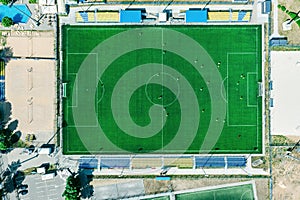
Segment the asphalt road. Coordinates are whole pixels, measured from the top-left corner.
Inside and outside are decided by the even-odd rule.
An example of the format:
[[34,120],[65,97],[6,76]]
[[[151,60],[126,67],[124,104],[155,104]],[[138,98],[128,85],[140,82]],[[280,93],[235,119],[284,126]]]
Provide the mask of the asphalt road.
[[57,176],[52,179],[43,181],[41,178],[41,175],[37,174],[39,175],[32,175],[26,176],[25,181],[24,179],[23,184],[28,184],[28,194],[24,195],[20,195],[20,199],[23,200],[31,200],[35,199],[40,200],[62,200],[62,194],[64,190],[65,187],[64,182],[59,176]]

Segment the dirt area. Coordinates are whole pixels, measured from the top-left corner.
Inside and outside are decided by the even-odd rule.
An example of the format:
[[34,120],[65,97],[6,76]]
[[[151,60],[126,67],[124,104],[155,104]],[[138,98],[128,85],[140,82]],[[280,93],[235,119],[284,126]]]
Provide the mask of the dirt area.
[[273,189],[273,195],[275,200],[298,200],[300,196],[300,179],[299,181],[300,173],[300,153],[294,153],[293,156],[297,157],[299,160],[294,159],[290,157],[286,157],[286,152],[287,148],[279,147],[274,147],[273,150],[273,160],[272,160],[274,184]]
[[172,191],[176,191],[197,188],[211,186],[224,184],[231,183],[254,180],[255,181],[258,198],[260,200],[268,199],[269,195],[268,184],[268,179],[266,178],[254,179],[248,179],[226,178],[223,179],[219,178],[202,178],[200,179],[174,179],[170,181],[158,181],[151,179],[145,179],[144,182],[145,190],[146,194],[152,194],[165,192]]
[[9,32],[2,32],[2,36],[6,41],[4,42],[5,46],[11,48],[13,52],[13,56],[18,57],[33,57],[50,58],[54,58],[55,56],[55,50],[54,52],[55,46],[55,36],[53,31],[42,32],[34,31],[11,31]]
[[97,186],[103,186],[108,185],[121,183],[130,182],[138,180],[139,179],[96,179],[92,180],[90,184],[94,186],[94,187]]
[[288,139],[289,140],[295,143],[296,142],[299,140],[300,140],[300,136],[286,136]]
[[55,42],[55,35],[53,31],[6,31],[1,33],[1,45],[6,48],[12,51],[13,58],[7,61],[5,73],[5,94],[6,98],[12,105],[12,117],[18,120],[18,130],[20,130],[22,134],[21,138],[24,142],[29,134],[34,134],[37,143],[43,143],[48,141],[53,135],[55,131],[56,93],[56,66],[54,46]]
[[18,128],[22,134],[22,140],[25,140],[26,134],[35,134],[36,138],[36,141],[43,142],[47,142],[53,134],[55,130],[56,89],[55,60],[39,60],[19,59],[9,61],[6,68],[6,98],[12,105],[12,117],[18,120]]
[[[171,2],[184,2],[184,0],[158,0],[160,1],[156,0],[134,0],[136,1],[132,1],[134,6],[134,2],[148,2],[154,4],[157,2],[157,4],[162,4],[164,1],[164,4],[169,4]],[[211,3],[211,4],[215,4],[221,2],[232,3],[232,0],[212,0]],[[192,2],[206,4],[204,3],[210,2],[207,0],[190,0],[185,2]],[[108,0],[105,2],[130,2],[130,0]],[[248,0],[248,2],[249,4],[253,2],[255,0]],[[103,0],[99,0],[97,1],[101,1]],[[88,0],[91,1],[93,0]]]
[[[289,44],[294,45],[300,45],[300,36],[299,38],[300,32],[300,28],[294,21],[292,24],[292,30],[288,31],[283,31],[282,24],[284,22],[291,18],[285,13],[282,10],[278,9],[278,28],[279,34],[288,37],[288,40]],[[278,0],[278,4],[285,6],[287,9],[296,13],[299,11],[300,7],[300,1],[298,0]]]

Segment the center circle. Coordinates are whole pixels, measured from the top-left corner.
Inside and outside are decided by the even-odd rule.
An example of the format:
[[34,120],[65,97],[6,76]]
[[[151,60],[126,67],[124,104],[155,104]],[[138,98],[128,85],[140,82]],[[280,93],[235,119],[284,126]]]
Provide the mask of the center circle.
[[[168,73],[162,72],[161,73],[157,73],[151,76],[146,83],[145,92],[147,98],[152,104],[157,105],[161,105],[165,107],[172,105],[178,98],[180,93],[180,87],[179,85],[180,77],[175,77]],[[161,90],[160,91],[154,90],[153,89],[153,84],[157,84],[161,86]],[[173,87],[172,88],[171,90],[166,89],[169,87]],[[172,90],[173,95],[169,95]]]

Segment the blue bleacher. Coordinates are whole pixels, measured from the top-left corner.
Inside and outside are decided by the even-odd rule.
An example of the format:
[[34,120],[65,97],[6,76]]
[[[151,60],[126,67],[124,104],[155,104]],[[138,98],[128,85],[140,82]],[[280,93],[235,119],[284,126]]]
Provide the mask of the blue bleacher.
[[94,158],[82,157],[84,158],[80,158],[79,161],[79,168],[90,169],[97,169],[98,163],[98,159]]
[[274,107],[274,102],[273,98],[270,98],[270,102],[268,103],[270,103],[270,107]]
[[5,83],[4,82],[0,82],[0,101],[5,101]]
[[273,81],[270,81],[269,84],[269,89],[272,90],[273,90]]
[[88,13],[86,12],[79,12],[81,16],[84,21],[84,22],[88,22]]
[[0,75],[0,80],[5,80],[5,76],[4,75]]
[[195,164],[197,168],[200,167],[225,167],[225,162],[224,157],[218,157],[208,156],[205,156],[201,157],[195,157]]
[[243,21],[243,19],[247,13],[248,12],[243,11],[239,11],[238,16],[238,21]]
[[246,165],[247,160],[246,159],[246,158],[241,156],[239,157],[227,157],[227,166],[230,167],[245,167]]
[[128,157],[123,157],[121,158],[101,158],[100,163],[100,167],[103,168],[129,168],[130,166],[130,158]]

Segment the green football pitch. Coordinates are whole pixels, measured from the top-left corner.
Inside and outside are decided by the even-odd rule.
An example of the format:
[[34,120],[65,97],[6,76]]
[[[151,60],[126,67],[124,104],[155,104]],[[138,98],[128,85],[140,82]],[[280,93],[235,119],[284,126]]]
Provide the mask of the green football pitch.
[[207,190],[189,193],[180,194],[176,195],[176,199],[179,200],[254,200],[254,194],[252,184],[247,184],[243,185],[229,187],[219,188],[217,189]]
[[231,153],[262,153],[262,99],[260,86],[262,81],[262,27],[258,25],[152,26],[73,26],[67,25],[62,27],[63,77],[63,154],[132,154],[139,153],[164,154]]

